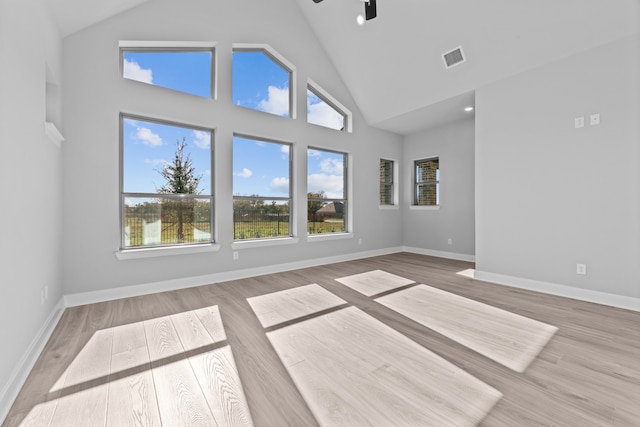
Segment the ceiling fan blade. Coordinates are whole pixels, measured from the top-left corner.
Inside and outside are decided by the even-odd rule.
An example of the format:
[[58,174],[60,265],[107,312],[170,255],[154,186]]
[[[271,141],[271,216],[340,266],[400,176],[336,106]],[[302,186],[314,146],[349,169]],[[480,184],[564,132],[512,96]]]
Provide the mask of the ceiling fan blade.
[[377,15],[376,8],[376,0],[370,0],[365,3],[365,16],[366,20],[374,19]]

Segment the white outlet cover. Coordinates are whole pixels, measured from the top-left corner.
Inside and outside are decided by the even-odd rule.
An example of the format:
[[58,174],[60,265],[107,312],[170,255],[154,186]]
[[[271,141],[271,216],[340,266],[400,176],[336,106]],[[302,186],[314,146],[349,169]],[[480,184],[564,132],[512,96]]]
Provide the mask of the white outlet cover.
[[580,117],[576,117],[574,120],[574,124],[575,128],[583,128],[585,124],[584,121],[584,117],[582,116]]
[[600,123],[600,114],[596,113],[598,114],[594,114],[590,115],[590,125],[599,125]]

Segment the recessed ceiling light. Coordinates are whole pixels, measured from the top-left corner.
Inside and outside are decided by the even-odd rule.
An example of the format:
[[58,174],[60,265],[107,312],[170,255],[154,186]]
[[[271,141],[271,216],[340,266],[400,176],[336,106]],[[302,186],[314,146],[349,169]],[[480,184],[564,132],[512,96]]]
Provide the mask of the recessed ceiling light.
[[363,25],[365,21],[365,17],[361,14],[357,16],[356,20],[357,24],[361,26]]
[[464,111],[469,112],[473,111],[474,109],[474,107],[472,106],[467,106],[469,107],[465,107],[464,110]]

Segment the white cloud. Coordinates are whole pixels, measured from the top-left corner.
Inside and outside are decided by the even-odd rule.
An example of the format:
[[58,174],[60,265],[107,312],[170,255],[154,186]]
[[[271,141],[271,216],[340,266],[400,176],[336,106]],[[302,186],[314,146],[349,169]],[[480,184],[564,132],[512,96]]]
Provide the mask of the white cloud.
[[289,179],[285,177],[276,177],[271,181],[270,186],[271,190],[272,190],[279,193],[289,194]]
[[204,131],[195,130],[193,131],[195,140],[194,142],[197,147],[202,149],[206,149],[210,147],[210,142],[211,138],[210,136],[210,132]]
[[310,149],[308,151],[308,157],[320,157],[322,156],[322,152],[318,150]]
[[243,167],[242,172],[236,173],[234,173],[234,176],[245,178],[251,177],[253,174],[254,173],[250,170],[246,168],[244,168]]
[[308,114],[307,121],[310,123],[319,125],[338,130],[341,130],[344,126],[344,117],[340,114],[328,104],[323,101],[310,105],[308,109]]
[[284,145],[281,145],[280,151],[285,154],[290,154],[290,146],[286,144],[282,144]]
[[138,127],[136,131],[136,138],[146,145],[154,147],[159,146],[163,144],[162,138],[157,134],[153,133],[150,129],[142,127]]
[[145,159],[144,162],[146,164],[150,164],[155,166],[162,165],[164,166],[165,165],[170,163],[163,159]]
[[124,59],[123,70],[123,76],[126,78],[146,83],[153,84],[153,73],[151,69],[145,69],[141,68],[137,62]]
[[324,174],[310,174],[307,181],[308,185],[308,192],[318,193],[324,191],[326,197],[331,198],[343,198],[343,176]]
[[342,174],[344,170],[343,163],[342,161],[334,158],[326,158],[320,162],[320,168],[322,172],[329,174]]
[[266,112],[282,116],[289,115],[289,88],[280,88],[273,86],[268,86],[268,98],[260,101],[258,105],[259,109]]

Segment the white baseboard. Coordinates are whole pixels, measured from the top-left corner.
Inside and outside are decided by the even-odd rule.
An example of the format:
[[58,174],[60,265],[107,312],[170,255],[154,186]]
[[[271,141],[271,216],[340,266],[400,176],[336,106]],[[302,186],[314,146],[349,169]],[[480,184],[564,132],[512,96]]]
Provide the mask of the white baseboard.
[[610,306],[620,308],[636,311],[640,312],[640,298],[631,297],[578,288],[564,285],[521,278],[476,270],[474,274],[474,279],[517,288],[525,289],[558,296]]
[[335,256],[253,268],[211,274],[142,284],[83,293],[69,294],[64,297],[65,306],[70,307],[106,301],[186,288],[258,276],[335,263],[401,252],[404,248],[398,247]]
[[0,424],[3,423],[28,376],[45,346],[62,315],[64,310],[64,300],[62,297],[45,321],[25,352],[19,362],[15,367],[8,381],[0,391]]
[[471,262],[475,262],[475,255],[462,254],[449,252],[439,251],[427,249],[411,247],[403,247],[403,251],[418,254],[437,257],[458,260]]

